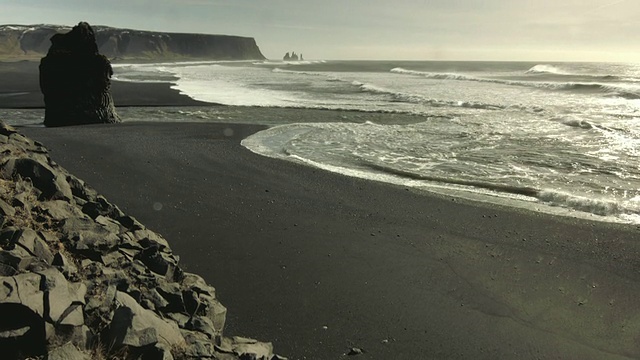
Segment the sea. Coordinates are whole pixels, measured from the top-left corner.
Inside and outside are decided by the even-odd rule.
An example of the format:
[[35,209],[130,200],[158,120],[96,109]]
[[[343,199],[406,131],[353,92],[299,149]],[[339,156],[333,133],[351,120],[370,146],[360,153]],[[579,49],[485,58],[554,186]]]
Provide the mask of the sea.
[[[640,224],[640,64],[598,63],[409,61],[298,61],[290,62],[266,60],[234,62],[195,62],[144,64],[114,64],[115,81],[170,82],[174,88],[196,100],[233,106],[224,111],[221,107],[124,109],[129,120],[164,119],[175,121],[228,121],[231,109],[299,109],[279,117],[247,116],[249,122],[267,124],[269,128],[243,139],[242,145],[256,154],[299,163],[350,176],[390,183],[418,190],[566,216],[613,222]],[[323,116],[319,109],[337,111],[345,116]]]

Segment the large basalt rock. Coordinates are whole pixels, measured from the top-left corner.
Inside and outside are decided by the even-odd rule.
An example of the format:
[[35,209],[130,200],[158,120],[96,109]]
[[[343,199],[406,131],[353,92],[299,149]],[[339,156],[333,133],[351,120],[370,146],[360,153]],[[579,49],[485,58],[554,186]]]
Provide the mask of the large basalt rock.
[[72,125],[121,122],[115,110],[112,98],[109,91],[110,87],[110,77],[114,74],[109,60],[104,56],[99,54],[94,31],[88,23],[81,22],[66,34],[57,34],[51,37],[51,46],[46,57],[42,58],[40,65],[40,87],[43,94],[46,109],[44,124],[51,127]]

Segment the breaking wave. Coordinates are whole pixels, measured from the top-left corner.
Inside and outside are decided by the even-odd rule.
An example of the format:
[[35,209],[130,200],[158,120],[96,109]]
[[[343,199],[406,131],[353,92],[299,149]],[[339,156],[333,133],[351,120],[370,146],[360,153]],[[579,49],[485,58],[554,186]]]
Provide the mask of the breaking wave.
[[610,75],[589,74],[575,73],[570,72],[563,69],[559,67],[552,65],[544,64],[540,64],[534,66],[525,73],[530,74],[545,74],[565,76],[578,77],[583,77],[595,79],[610,80],[619,80],[620,78],[616,76]]
[[502,193],[514,195],[524,196],[536,199],[546,205],[601,216],[637,215],[639,209],[628,208],[614,201],[580,196],[554,190],[543,190],[525,186],[518,186],[488,182],[477,180],[471,180],[432,176],[367,162],[360,164],[375,171],[380,171],[385,173],[415,180],[421,180],[431,182],[436,182],[446,184],[467,186],[473,188],[488,190],[498,193]]
[[243,140],[241,145],[258,154],[296,162],[302,162],[308,165],[345,175],[415,187],[438,190],[449,188],[458,191],[466,191],[528,201],[573,214],[578,213],[622,219],[639,215],[640,210],[636,204],[567,193],[562,191],[481,179],[468,179],[444,175],[432,175],[427,172],[416,171],[358,156],[350,156],[351,151],[345,147],[345,156],[341,156],[341,161],[313,159],[289,146],[290,140],[304,141],[306,134],[317,128],[339,131],[346,126],[352,130],[363,125],[354,125],[331,123],[295,124],[277,126],[254,134]]
[[402,68],[394,68],[390,70],[393,73],[408,75],[421,76],[429,79],[479,82],[501,84],[511,86],[519,86],[535,88],[558,91],[570,91],[590,93],[598,93],[607,96],[619,97],[631,100],[640,99],[640,88],[635,89],[619,84],[591,82],[551,82],[506,80],[502,79],[481,78],[455,73],[434,73],[409,70]]
[[544,64],[540,64],[534,66],[525,73],[534,74],[540,74],[538,73],[545,74],[568,75],[573,75],[555,66],[551,65]]
[[426,98],[420,95],[403,93],[385,89],[374,85],[353,81],[351,85],[358,87],[361,91],[366,92],[386,95],[391,96],[395,101],[419,104],[424,104],[436,107],[455,107],[488,110],[497,110],[504,109],[506,106],[467,101],[448,101]]

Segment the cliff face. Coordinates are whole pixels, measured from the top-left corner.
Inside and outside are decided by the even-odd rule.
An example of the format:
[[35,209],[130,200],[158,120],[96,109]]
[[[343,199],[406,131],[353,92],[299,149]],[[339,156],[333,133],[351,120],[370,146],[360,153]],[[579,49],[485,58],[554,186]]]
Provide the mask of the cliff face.
[[[216,60],[242,60],[265,59],[253,38],[224,35],[190,34],[184,33],[167,33],[114,28],[103,26],[92,26],[95,32],[97,45],[100,53],[112,59],[169,60],[205,59]],[[0,25],[0,59],[33,59],[43,57],[51,44],[49,38],[58,33],[66,33],[70,31],[71,27],[51,25]]]

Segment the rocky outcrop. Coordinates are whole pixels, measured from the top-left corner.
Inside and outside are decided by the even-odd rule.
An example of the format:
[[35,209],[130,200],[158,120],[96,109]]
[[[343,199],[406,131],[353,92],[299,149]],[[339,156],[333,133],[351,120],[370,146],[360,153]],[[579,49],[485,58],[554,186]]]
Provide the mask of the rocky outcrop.
[[120,121],[115,109],[110,92],[110,77],[114,74],[109,60],[104,56],[99,54],[93,30],[88,23],[81,22],[66,34],[57,34],[51,37],[51,46],[46,56],[40,62],[40,87],[44,96],[45,108],[44,126],[62,126],[101,123],[115,123]]
[[[191,60],[195,59],[216,60],[261,60],[265,58],[258,47],[254,38],[224,35],[155,32],[115,28],[103,26],[94,26],[97,46],[100,53],[111,59],[164,60]],[[56,34],[71,31],[69,27],[53,25],[0,25],[0,58],[25,59],[43,57],[49,47],[49,39]]]
[[298,56],[295,52],[295,51],[290,54],[288,52],[284,55],[283,60],[284,61],[303,61],[304,59],[301,53],[299,56]]
[[273,354],[272,344],[240,337],[226,338],[223,334],[227,309],[217,300],[215,289],[197,275],[181,271],[179,260],[163,237],[147,228],[52,161],[42,145],[24,137],[11,128],[0,124],[0,222],[0,352],[2,358],[79,359],[102,358],[137,359],[283,359]]

